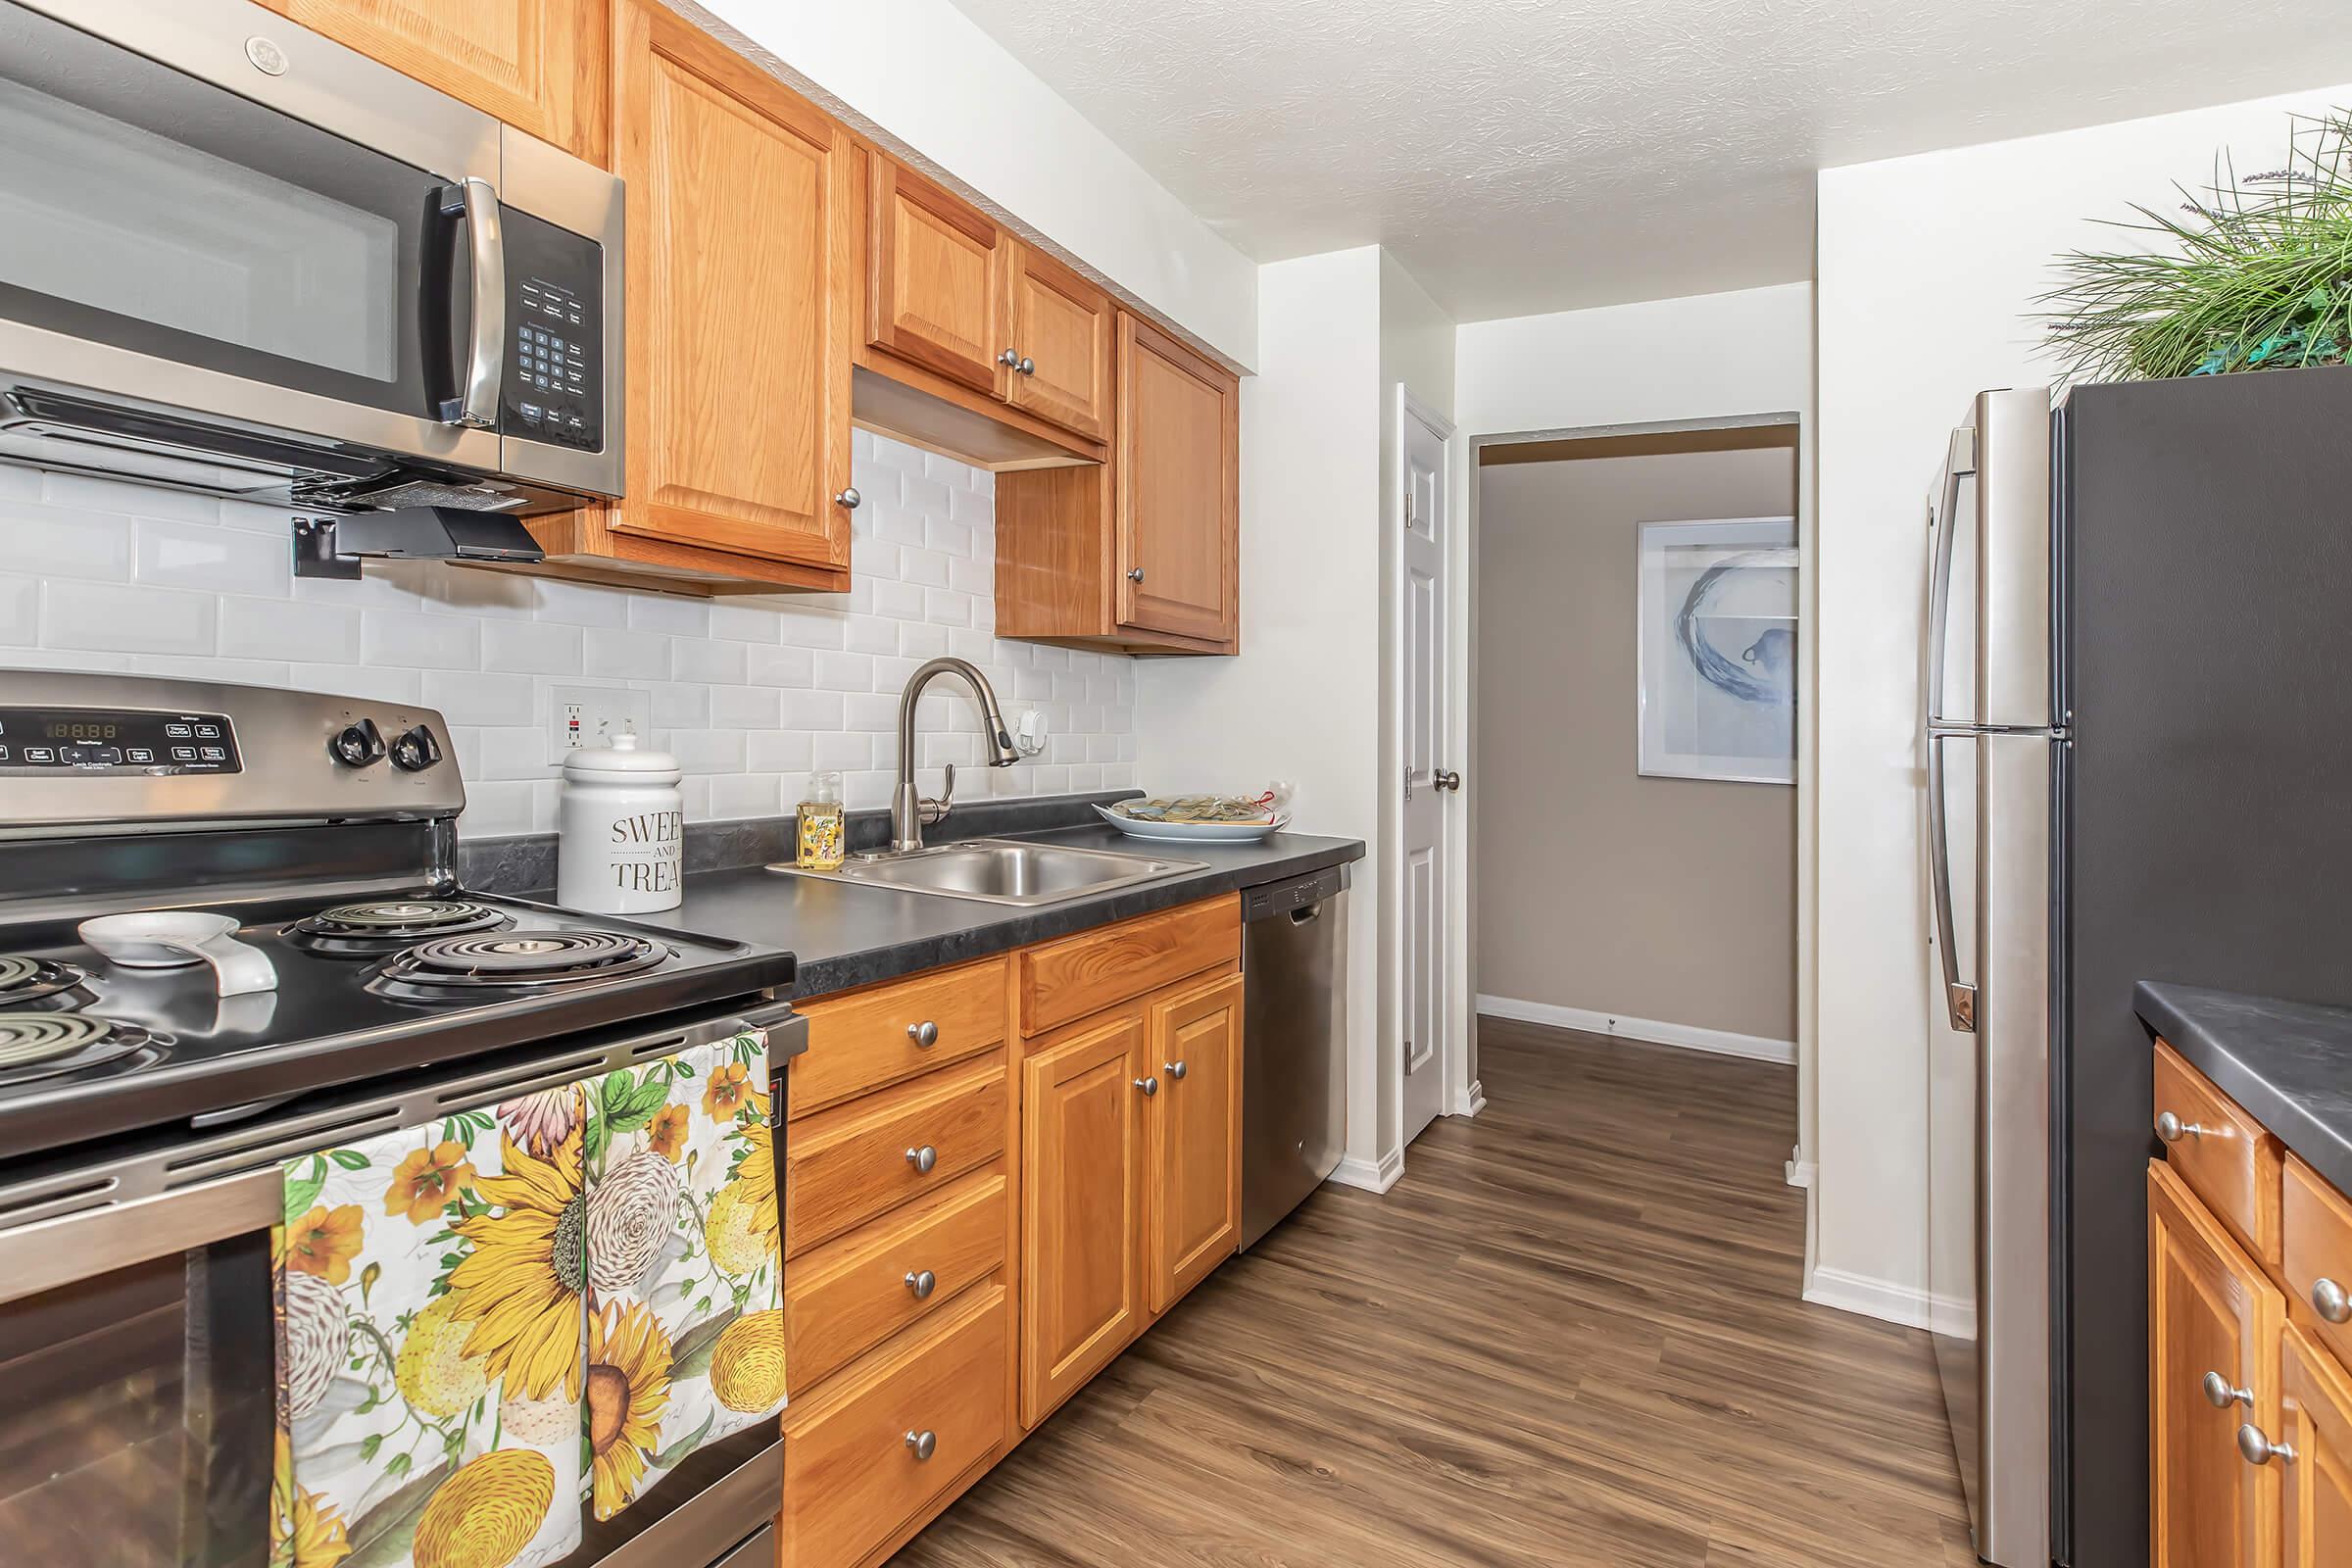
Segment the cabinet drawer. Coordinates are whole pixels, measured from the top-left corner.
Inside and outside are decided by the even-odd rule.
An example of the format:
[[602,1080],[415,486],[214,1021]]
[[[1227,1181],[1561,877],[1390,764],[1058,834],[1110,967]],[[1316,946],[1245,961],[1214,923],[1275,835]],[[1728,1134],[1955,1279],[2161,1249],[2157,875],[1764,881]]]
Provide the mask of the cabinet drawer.
[[858,1364],[820,1394],[787,1407],[782,1561],[809,1568],[843,1568],[858,1562],[965,1473],[1001,1450],[1006,1434],[1006,1291],[999,1284],[967,1294],[911,1334]]
[[[796,1123],[786,1141],[786,1231],[789,1254],[794,1256],[1002,1155],[1005,1146],[1007,1105],[1004,1057],[1002,1053],[967,1066],[938,1073]],[[929,1170],[914,1156],[929,1150]]]
[[1023,952],[1019,956],[1022,1032],[1037,1035],[1240,956],[1239,896],[1227,895]]
[[1002,1170],[963,1177],[937,1195],[911,1202],[806,1255],[795,1264],[786,1281],[786,1362],[796,1396],[900,1330],[948,1306],[957,1295],[1001,1266],[1005,1257],[1007,1182]]
[[809,1049],[793,1062],[791,1116],[796,1118],[993,1048],[1005,1040],[1006,962],[1001,958],[906,980],[845,997],[812,1001],[799,1009],[809,1021]]
[[2335,1354],[2352,1363],[2352,1315],[2343,1323],[2329,1320],[2328,1312],[2352,1313],[2352,1203],[2330,1184],[2290,1154],[2285,1156],[2281,1212],[2282,1269],[2292,1296],[2312,1313],[2305,1320]]
[[[2155,1050],[2153,1108],[2160,1138],[2166,1141],[2168,1161],[2186,1186],[2265,1262],[2276,1266],[2280,1258],[2279,1226],[2281,1149],[2276,1140],[2161,1040]],[[2166,1118],[2177,1118],[2178,1129]]]

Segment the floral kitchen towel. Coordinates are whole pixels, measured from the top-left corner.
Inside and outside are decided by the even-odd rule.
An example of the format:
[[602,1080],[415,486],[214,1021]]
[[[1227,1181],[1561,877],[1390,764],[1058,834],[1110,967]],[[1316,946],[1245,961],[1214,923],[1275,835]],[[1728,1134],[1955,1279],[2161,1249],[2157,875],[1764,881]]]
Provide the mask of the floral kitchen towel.
[[612,1518],[695,1449],[775,1415],[785,1404],[780,1222],[764,1036],[754,1031],[612,1074],[589,1087],[587,1235],[590,1294],[585,1404],[591,1461],[591,1506],[599,1520]]
[[534,1568],[564,1556],[579,1544],[586,1299],[585,1091],[574,1086],[286,1161],[282,1171],[286,1221],[275,1236],[280,1308],[279,1399],[286,1473],[279,1478],[272,1562],[293,1568]]

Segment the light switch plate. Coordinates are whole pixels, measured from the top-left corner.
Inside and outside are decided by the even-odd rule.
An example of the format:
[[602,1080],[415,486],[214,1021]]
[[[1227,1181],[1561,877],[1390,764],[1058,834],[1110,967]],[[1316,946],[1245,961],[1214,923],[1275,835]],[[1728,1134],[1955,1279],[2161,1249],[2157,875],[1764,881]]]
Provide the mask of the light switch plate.
[[550,718],[551,752],[559,760],[570,751],[607,746],[615,735],[630,733],[651,745],[651,693],[642,690],[618,687],[557,686],[550,688]]

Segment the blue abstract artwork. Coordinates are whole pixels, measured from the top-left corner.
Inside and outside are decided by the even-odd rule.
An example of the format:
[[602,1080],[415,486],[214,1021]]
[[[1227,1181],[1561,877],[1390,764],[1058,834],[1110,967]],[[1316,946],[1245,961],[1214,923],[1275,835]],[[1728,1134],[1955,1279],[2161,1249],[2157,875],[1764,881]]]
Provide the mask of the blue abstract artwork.
[[1653,775],[1784,784],[1794,783],[1799,568],[1792,518],[1783,517],[1642,523],[1639,530],[1641,773]]

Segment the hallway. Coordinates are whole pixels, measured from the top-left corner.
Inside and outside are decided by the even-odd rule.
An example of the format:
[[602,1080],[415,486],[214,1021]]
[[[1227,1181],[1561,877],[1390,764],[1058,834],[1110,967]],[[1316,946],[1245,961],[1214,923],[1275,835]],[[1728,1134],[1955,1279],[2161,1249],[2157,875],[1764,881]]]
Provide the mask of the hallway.
[[1411,1150],[1405,1178],[1386,1197],[1328,1186],[1252,1252],[1223,1269],[893,1560],[902,1568],[1150,1568],[1247,1563],[1255,1568],[1959,1568],[1974,1562],[1926,1336],[1798,1301],[1803,1198],[1781,1181],[1794,1121],[1789,1068],[1482,1018],[1479,1062],[1490,1103],[1476,1121],[1442,1119]]

